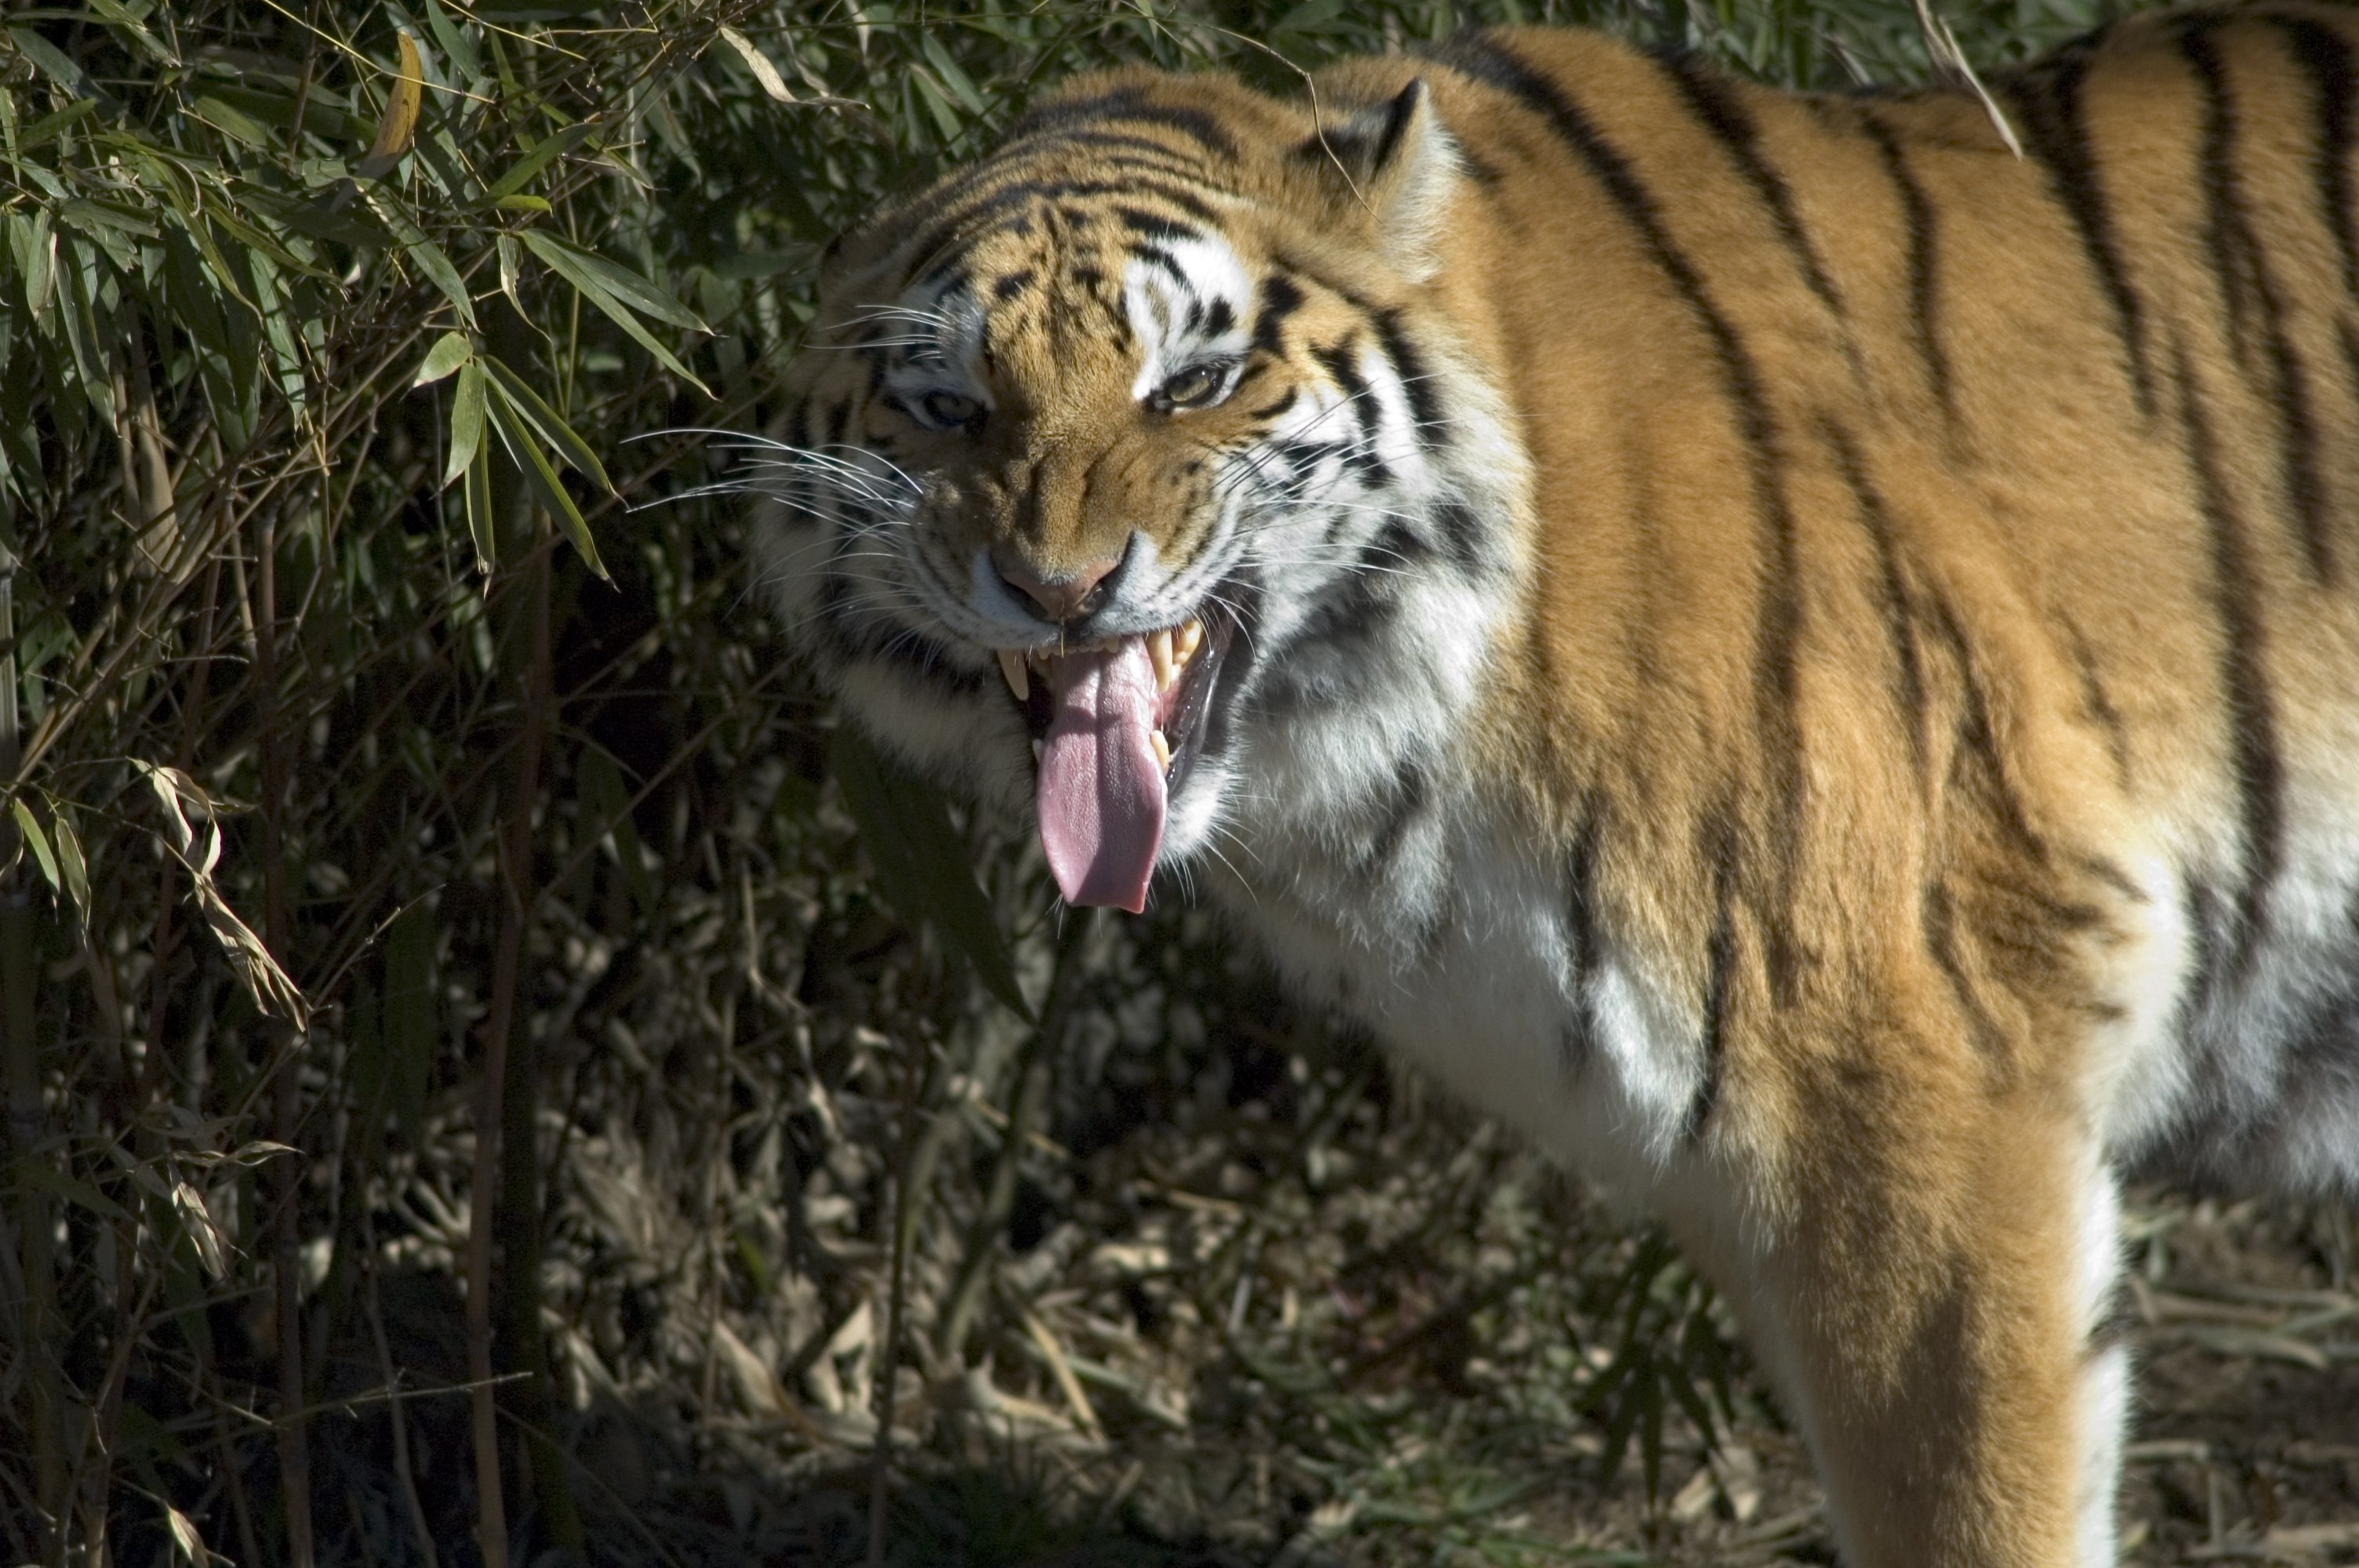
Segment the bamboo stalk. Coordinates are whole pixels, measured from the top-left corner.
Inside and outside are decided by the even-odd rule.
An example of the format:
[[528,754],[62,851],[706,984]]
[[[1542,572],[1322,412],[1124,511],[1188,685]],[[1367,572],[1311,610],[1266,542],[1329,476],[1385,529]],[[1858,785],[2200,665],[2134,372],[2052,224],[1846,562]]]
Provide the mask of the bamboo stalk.
[[[25,1299],[19,1314],[18,1364],[27,1370],[24,1426],[33,1450],[38,1519],[31,1522],[36,1549],[47,1562],[63,1546],[56,1528],[65,1517],[67,1475],[60,1444],[61,1393],[54,1354],[56,1327],[55,1278],[49,1205],[31,1180],[46,1131],[34,1003],[37,971],[27,868],[0,874],[0,1050],[5,1048],[10,1184]],[[0,782],[16,783],[20,765],[17,663],[15,653],[13,595],[16,558],[0,542]],[[0,865],[17,855],[20,837],[12,815],[0,811]]]
[[[584,1543],[565,1458],[555,1439],[548,1346],[541,1324],[539,1162],[538,1150],[538,1051],[528,1020],[510,1011],[501,1143],[502,1193],[498,1221],[504,1332],[508,1368],[526,1375],[510,1389],[525,1440],[526,1465],[554,1544],[579,1550]],[[529,630],[530,651],[523,691],[524,734],[516,759],[516,787],[505,825],[510,850],[503,859],[507,897],[503,922],[516,922],[520,950],[538,901],[533,866],[532,814],[538,796],[538,769],[552,701],[551,546],[546,543],[529,557],[527,595],[518,609]]]
[[[290,1568],[311,1568],[314,1560],[300,1295],[301,1189],[305,1163],[299,1155],[271,1162],[275,1214],[273,1264],[279,1401],[277,1432]],[[289,955],[285,849],[279,821],[288,807],[286,744],[278,700],[279,623],[276,588],[276,510],[260,513],[255,584],[255,662],[254,675],[260,719],[260,754],[264,803],[259,817],[263,835],[266,940],[274,953]],[[265,1026],[272,1044],[274,1138],[291,1148],[300,1148],[302,1109],[299,1065],[303,1041],[287,1024],[274,1021]]]

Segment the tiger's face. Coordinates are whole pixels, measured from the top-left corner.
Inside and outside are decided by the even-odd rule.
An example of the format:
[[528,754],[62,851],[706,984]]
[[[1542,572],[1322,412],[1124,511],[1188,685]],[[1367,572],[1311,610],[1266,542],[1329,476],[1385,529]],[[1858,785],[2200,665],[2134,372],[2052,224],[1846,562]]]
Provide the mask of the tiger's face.
[[[1032,804],[1050,868],[1069,901],[1141,910],[1153,870],[1211,845],[1247,792],[1388,786],[1390,770],[1364,736],[1377,689],[1408,680],[1408,710],[1464,686],[1462,670],[1425,679],[1419,638],[1445,622],[1479,645],[1482,611],[1440,600],[1479,593],[1484,547],[1461,491],[1466,433],[1440,416],[1444,383],[1471,375],[1423,313],[1423,232],[1456,173],[1420,84],[1343,124],[1273,124],[1256,139],[1157,98],[1160,77],[1085,83],[1027,118],[1003,150],[842,243],[832,254],[768,488],[768,568],[790,618],[861,721],[909,759],[1009,805]],[[1239,91],[1229,125],[1282,119],[1269,101]],[[1353,744],[1321,736],[1354,706]],[[1414,741],[1423,716],[1405,711],[1399,733]]]

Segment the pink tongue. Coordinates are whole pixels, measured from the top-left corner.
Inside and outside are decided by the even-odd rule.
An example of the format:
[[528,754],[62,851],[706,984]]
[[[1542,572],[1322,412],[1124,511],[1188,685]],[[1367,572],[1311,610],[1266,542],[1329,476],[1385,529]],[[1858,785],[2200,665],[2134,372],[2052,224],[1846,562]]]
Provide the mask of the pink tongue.
[[1038,810],[1042,844],[1060,890],[1069,903],[1142,911],[1165,820],[1167,801],[1164,776],[1149,744],[1156,706],[1155,673],[1143,639],[1125,637],[1114,650],[1071,654],[1049,660],[1054,710],[1038,769]]

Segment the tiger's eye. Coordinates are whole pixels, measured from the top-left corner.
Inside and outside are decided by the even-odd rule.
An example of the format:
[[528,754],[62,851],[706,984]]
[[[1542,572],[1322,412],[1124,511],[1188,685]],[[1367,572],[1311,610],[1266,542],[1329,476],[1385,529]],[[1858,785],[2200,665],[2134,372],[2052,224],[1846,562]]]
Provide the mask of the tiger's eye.
[[982,411],[982,406],[976,399],[951,391],[939,390],[927,394],[920,404],[929,422],[940,427],[960,427],[971,423]]
[[1226,388],[1228,366],[1225,362],[1209,362],[1188,366],[1175,373],[1156,392],[1154,401],[1158,407],[1168,410],[1204,407],[1219,401]]

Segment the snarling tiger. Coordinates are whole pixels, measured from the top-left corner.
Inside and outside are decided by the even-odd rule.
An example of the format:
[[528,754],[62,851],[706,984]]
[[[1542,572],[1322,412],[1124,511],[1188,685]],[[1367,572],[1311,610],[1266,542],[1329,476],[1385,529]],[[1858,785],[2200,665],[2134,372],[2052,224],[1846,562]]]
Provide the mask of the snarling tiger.
[[2354,12],[2277,3],[2133,18],[1969,92],[1796,95],[1579,31],[1479,32],[1419,54],[1348,61],[1284,102],[1221,76],[1126,71],[1079,81],[1029,111],[998,147],[831,248],[759,533],[777,603],[851,717],[898,756],[1037,827],[1067,900],[1140,910],[1158,869],[1186,868],[1313,998],[1363,1016],[1397,1053],[1662,1217],[1727,1292],[1817,1458],[1846,1561],[1883,1568],[2110,1563],[2128,1375],[2120,1334],[2116,1182],[2149,1165],[2300,1191],[2359,1183],[2359,228]]

